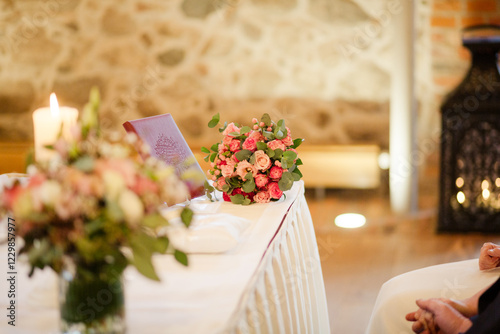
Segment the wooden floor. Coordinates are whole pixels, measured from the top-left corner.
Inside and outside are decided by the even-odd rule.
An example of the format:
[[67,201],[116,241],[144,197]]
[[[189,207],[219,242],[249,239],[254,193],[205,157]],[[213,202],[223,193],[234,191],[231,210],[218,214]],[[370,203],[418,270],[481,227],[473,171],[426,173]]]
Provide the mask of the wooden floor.
[[[306,196],[315,226],[327,297],[331,329],[332,334],[353,334],[364,333],[380,286],[387,280],[396,275],[427,266],[477,257],[482,244],[487,241],[500,241],[500,235],[462,234],[436,234],[438,187],[437,189],[438,171],[435,161],[426,167],[420,178],[419,195],[419,210],[415,215],[395,216],[390,212],[387,184],[376,190],[327,190],[323,200],[314,189],[307,189]],[[367,222],[364,227],[352,230],[339,228],[334,225],[334,219],[337,215],[346,212],[357,212],[366,216]]]

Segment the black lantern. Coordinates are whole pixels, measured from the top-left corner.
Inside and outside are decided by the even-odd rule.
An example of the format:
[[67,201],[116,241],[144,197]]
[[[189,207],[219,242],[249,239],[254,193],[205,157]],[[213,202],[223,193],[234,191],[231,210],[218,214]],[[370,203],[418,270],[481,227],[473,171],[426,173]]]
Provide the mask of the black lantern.
[[438,232],[500,232],[500,76],[497,63],[497,55],[500,49],[500,26],[483,25],[466,28],[463,32],[463,45],[469,49],[472,55],[472,64],[465,78],[454,91],[448,95],[441,107],[442,117],[440,193]]

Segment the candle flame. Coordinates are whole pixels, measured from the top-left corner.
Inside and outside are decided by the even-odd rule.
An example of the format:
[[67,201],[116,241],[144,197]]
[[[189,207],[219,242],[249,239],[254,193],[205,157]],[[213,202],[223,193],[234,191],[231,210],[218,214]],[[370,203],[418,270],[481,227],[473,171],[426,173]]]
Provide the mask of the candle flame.
[[51,114],[53,118],[57,118],[60,116],[59,105],[55,93],[51,93],[50,98],[50,106]]

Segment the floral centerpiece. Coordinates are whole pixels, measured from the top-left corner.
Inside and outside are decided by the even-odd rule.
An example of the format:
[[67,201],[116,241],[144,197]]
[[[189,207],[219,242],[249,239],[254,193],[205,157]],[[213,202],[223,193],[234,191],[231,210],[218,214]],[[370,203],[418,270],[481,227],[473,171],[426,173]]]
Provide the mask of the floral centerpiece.
[[[134,265],[140,273],[154,280],[159,280],[152,263],[152,254],[171,251],[179,262],[187,265],[187,256],[182,251],[171,249],[167,236],[158,236],[157,230],[169,223],[159,212],[160,205],[178,203],[186,200],[189,195],[186,185],[175,173],[173,168],[150,156],[143,162],[138,154],[147,154],[148,148],[133,134],[106,139],[99,132],[97,109],[99,102],[98,92],[93,89],[89,103],[85,106],[79,125],[73,129],[73,140],[66,141],[60,137],[51,147],[55,153],[52,159],[35,163],[28,168],[29,180],[25,186],[16,181],[0,191],[0,211],[12,213],[16,223],[16,235],[23,238],[24,244],[19,253],[26,254],[31,268],[30,277],[36,268],[42,269],[47,266],[60,274],[61,285],[60,290],[62,331],[74,333],[124,333],[122,273],[128,264]],[[187,208],[179,214],[186,227],[191,222],[192,211]]]
[[[224,200],[237,204],[266,203],[279,200],[283,196],[283,192],[291,189],[293,182],[300,180],[302,175],[298,167],[303,163],[298,157],[296,149],[303,142],[302,138],[292,139],[291,131],[285,124],[285,120],[280,120],[276,123],[271,120],[270,116],[266,113],[259,119],[253,118],[251,127],[226,122],[219,130],[224,137],[221,142],[212,145],[210,149],[203,147],[202,152],[206,153],[205,161],[210,162],[211,167],[207,172],[213,183],[213,188],[223,192]],[[218,126],[221,116],[217,113],[207,125],[212,128]]]

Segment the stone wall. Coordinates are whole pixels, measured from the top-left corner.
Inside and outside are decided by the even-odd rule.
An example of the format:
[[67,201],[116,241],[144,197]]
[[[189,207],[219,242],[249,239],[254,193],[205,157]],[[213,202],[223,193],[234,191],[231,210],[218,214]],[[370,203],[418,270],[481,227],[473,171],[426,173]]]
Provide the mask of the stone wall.
[[[205,125],[214,113],[220,112],[222,120],[233,120],[245,123],[266,111],[276,118],[284,117],[294,129],[294,135],[304,137],[309,143],[332,144],[375,143],[387,148],[392,35],[391,30],[392,18],[400,13],[400,0],[124,0],[120,1],[104,0],[0,0],[0,141],[32,140],[31,113],[38,107],[47,105],[50,92],[55,91],[61,105],[80,107],[85,103],[90,86],[98,85],[102,95],[102,125],[107,130],[121,130],[123,121],[170,112],[191,145],[208,145],[217,135]],[[437,122],[431,115],[436,112],[430,77],[428,18],[431,4],[422,0],[418,4],[417,58],[421,122]]]

